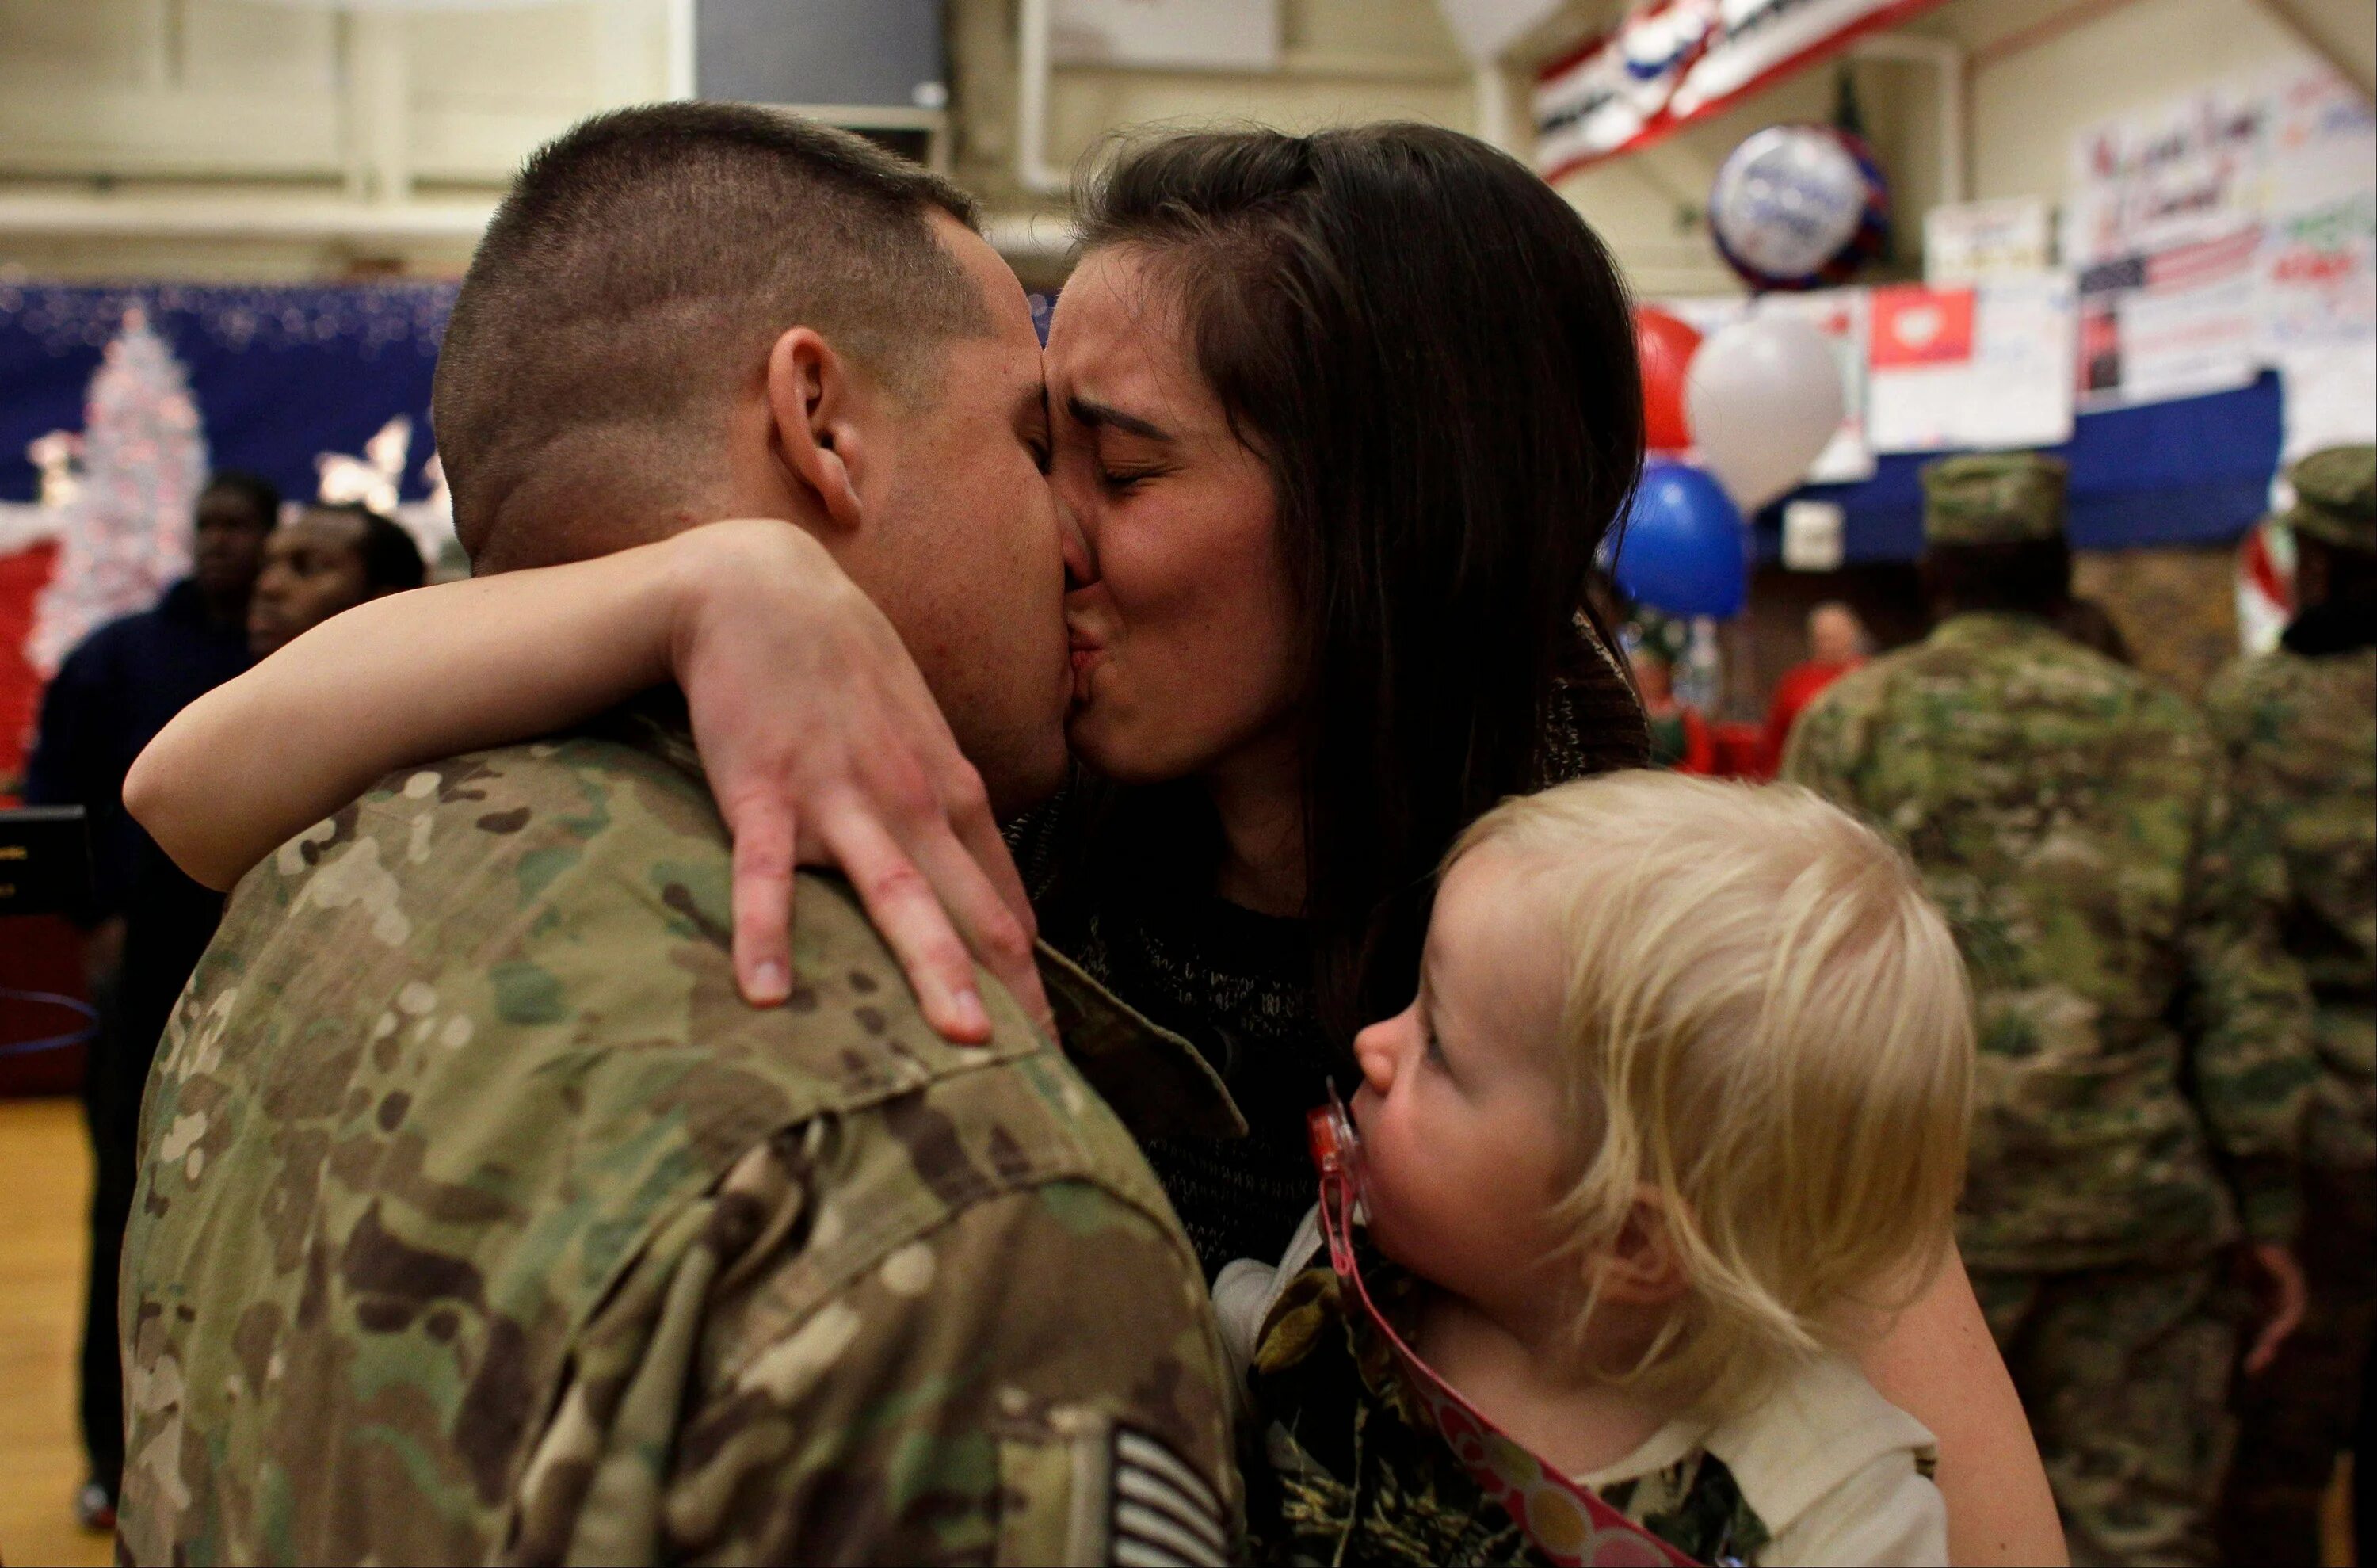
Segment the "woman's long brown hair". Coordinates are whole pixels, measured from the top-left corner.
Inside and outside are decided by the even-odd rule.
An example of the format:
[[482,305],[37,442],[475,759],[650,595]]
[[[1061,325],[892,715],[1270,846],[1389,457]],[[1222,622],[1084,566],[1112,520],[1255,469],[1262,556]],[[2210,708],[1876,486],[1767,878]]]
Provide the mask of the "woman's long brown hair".
[[[1085,189],[1083,247],[1143,246],[1182,297],[1199,365],[1244,443],[1266,462],[1276,491],[1279,552],[1299,608],[1307,728],[1305,848],[1320,1019],[1339,1037],[1406,1004],[1414,989],[1434,866],[1460,830],[1499,799],[1551,782],[1545,741],[1579,655],[1587,572],[1637,480],[1643,446],[1642,401],[1629,295],[1609,253],[1575,210],[1518,162],[1475,139],[1429,126],[1388,124],[1296,137],[1262,130],[1192,134],[1128,145]],[[1112,818],[1102,861],[1116,874],[1146,875],[1151,853],[1212,855],[1213,835],[1182,832],[1194,791],[1151,791]]]

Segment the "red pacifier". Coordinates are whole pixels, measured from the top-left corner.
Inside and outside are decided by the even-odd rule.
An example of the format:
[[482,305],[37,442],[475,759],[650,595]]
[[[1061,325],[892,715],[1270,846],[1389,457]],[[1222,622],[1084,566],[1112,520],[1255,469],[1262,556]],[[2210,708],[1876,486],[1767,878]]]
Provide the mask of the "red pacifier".
[[1312,1155],[1320,1174],[1320,1215],[1332,1268],[1352,1290],[1370,1325],[1382,1335],[1424,1409],[1483,1492],[1504,1509],[1546,1556],[1562,1568],[1669,1568],[1694,1561],[1630,1520],[1612,1506],[1511,1439],[1425,1364],[1372,1301],[1362,1279],[1352,1239],[1354,1224],[1368,1219],[1363,1202],[1365,1179],[1360,1135],[1332,1084],[1329,1103],[1308,1112],[1308,1130]]

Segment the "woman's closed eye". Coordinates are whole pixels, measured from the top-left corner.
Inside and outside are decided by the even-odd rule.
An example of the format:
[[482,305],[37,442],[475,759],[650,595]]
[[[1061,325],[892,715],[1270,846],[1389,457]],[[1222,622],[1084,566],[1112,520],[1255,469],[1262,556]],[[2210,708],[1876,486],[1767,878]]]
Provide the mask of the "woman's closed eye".
[[1129,467],[1118,467],[1101,464],[1097,470],[1097,478],[1102,488],[1110,495],[1127,497],[1149,481],[1162,476],[1171,471],[1167,465],[1147,465]]

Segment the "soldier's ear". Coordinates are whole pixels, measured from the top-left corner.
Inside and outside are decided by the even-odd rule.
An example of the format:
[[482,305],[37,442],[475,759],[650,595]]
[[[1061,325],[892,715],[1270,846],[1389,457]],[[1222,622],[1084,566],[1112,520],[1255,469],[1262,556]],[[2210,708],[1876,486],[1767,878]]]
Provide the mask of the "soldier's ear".
[[784,331],[770,348],[766,369],[767,401],[773,429],[771,444],[790,479],[815,497],[830,526],[855,531],[864,518],[858,485],[869,454],[856,415],[865,395],[854,379],[852,366],[819,333],[804,326]]

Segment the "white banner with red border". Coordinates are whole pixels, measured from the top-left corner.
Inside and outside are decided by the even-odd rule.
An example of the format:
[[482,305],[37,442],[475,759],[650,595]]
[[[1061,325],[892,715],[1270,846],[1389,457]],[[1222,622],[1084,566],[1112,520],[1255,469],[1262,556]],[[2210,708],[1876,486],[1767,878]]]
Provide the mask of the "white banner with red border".
[[1533,101],[1537,169],[1549,181],[1620,152],[1651,145],[1691,122],[1714,114],[1772,82],[1834,54],[1865,32],[1895,25],[1939,4],[1941,0],[1655,0],[1634,7],[1612,31],[1540,72]]

